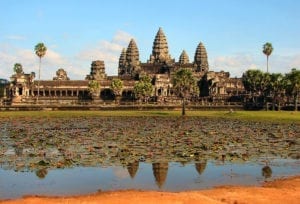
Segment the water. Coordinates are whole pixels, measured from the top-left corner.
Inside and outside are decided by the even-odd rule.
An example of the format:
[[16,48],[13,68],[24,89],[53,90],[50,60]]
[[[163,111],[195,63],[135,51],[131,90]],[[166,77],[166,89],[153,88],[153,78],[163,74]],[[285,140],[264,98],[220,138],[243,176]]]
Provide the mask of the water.
[[43,170],[40,174],[33,171],[23,171],[6,170],[0,167],[0,199],[6,199],[17,198],[26,195],[70,195],[91,193],[101,191],[127,189],[173,191],[197,190],[209,188],[221,185],[258,185],[267,180],[300,174],[300,161],[288,159],[272,159],[269,164],[272,172],[267,179],[262,173],[262,169],[266,164],[263,162],[256,162],[234,163],[217,161],[211,160],[206,163],[201,163],[197,169],[195,163],[187,163],[185,164],[177,162],[150,164],[152,163],[139,162],[134,164],[130,167],[117,166],[101,167],[86,167],[80,166],[71,168]]

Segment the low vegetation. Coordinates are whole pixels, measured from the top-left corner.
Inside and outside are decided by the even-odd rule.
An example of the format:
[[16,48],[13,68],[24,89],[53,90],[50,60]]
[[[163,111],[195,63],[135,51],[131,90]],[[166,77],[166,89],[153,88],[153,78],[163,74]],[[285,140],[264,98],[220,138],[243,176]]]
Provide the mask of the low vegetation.
[[[0,117],[1,118],[9,117],[13,118],[26,117],[42,117],[40,118],[49,117],[61,117],[65,118],[82,117],[93,117],[112,116],[116,117],[129,116],[144,116],[181,117],[181,111],[165,111],[159,110],[145,111],[141,111],[137,110],[135,111],[129,110],[131,111],[19,111],[5,112],[1,112]],[[264,111],[188,111],[187,117],[209,117],[216,118],[235,119],[259,121],[274,122],[278,123],[285,122],[295,122],[300,123],[300,113],[291,111],[282,111],[278,112]]]

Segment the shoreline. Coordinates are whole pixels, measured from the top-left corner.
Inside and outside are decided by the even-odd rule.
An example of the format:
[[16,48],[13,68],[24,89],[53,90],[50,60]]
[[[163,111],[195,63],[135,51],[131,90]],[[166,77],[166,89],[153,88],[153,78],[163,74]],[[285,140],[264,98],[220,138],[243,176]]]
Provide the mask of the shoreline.
[[285,178],[277,179],[273,181],[265,182],[260,186],[219,186],[209,189],[193,191],[170,192],[160,191],[127,190],[98,192],[84,195],[62,196],[64,197],[56,196],[42,196],[28,195],[18,199],[8,200],[0,200],[0,204],[41,203],[99,203],[97,202],[106,203],[160,203],[164,204],[171,203],[205,203],[209,204],[230,203],[279,203],[288,202],[289,204],[298,203],[300,199],[300,175]]

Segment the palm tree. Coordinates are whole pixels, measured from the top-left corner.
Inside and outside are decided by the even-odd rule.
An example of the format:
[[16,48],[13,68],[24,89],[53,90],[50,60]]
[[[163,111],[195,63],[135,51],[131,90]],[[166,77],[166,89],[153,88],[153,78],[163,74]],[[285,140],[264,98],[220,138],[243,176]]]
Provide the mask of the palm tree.
[[47,50],[46,46],[42,43],[38,43],[35,47],[34,49],[36,54],[39,58],[39,72],[38,76],[39,80],[38,83],[38,87],[37,102],[38,102],[39,93],[40,83],[40,78],[41,62],[41,58],[45,56]]
[[267,73],[269,70],[269,65],[268,60],[269,62],[269,57],[271,54],[273,50],[273,47],[271,43],[268,42],[264,44],[263,47],[263,52],[267,57]]
[[117,78],[118,79],[113,79],[111,83],[111,88],[115,96],[116,103],[117,102],[118,102],[122,93],[123,85],[123,81]]
[[[266,101],[267,91],[269,87],[270,79],[270,74],[266,72],[267,73],[265,73],[260,70],[247,70],[244,74],[243,72],[242,81],[246,91],[249,93],[250,97],[254,106],[259,108],[263,108],[263,105],[264,107]],[[258,102],[262,102],[262,106],[258,104]],[[256,99],[260,99],[259,101]]]
[[298,109],[298,100],[300,93],[300,70],[298,70],[295,68],[294,68],[290,71],[292,72],[287,73],[285,77],[287,81],[287,87],[286,87],[288,92],[292,97],[293,95],[294,101],[294,110],[297,111]]
[[278,110],[280,110],[280,103],[281,97],[284,91],[285,81],[283,75],[280,73],[272,73],[270,76],[270,81],[268,89],[272,97],[272,110],[275,110],[275,106],[276,100],[278,103]]
[[187,69],[180,69],[176,72],[175,73],[173,79],[173,87],[175,90],[175,94],[180,97],[182,98],[182,116],[186,115],[185,114],[185,102],[187,97],[193,94],[199,94],[199,88],[198,88],[196,80],[193,75],[191,71]]

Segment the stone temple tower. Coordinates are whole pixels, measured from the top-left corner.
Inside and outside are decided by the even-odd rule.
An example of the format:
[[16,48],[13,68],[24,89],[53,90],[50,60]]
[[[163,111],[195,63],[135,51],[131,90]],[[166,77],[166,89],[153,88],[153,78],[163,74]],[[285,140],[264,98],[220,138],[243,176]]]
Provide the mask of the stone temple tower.
[[135,41],[133,40],[135,39],[131,39],[131,40],[126,51],[126,65],[125,63],[126,70],[126,74],[130,74],[132,75],[136,73],[140,70],[139,52],[139,51]]
[[122,75],[126,73],[126,50],[127,49],[123,48],[121,54],[119,58],[119,62],[118,73],[120,75]]
[[107,77],[105,73],[105,66],[104,61],[96,60],[98,61],[93,61],[91,65],[91,70],[90,75],[87,75],[86,78],[88,80],[101,80],[106,78]]
[[207,72],[209,69],[207,54],[206,49],[202,43],[203,42],[200,42],[197,47],[194,58],[194,66],[197,72]]
[[188,64],[189,62],[189,57],[185,50],[183,50],[179,58],[179,64]]
[[169,54],[168,45],[166,37],[162,29],[163,28],[159,28],[154,40],[152,49],[152,53],[150,56],[150,61],[149,59],[148,63],[167,63],[171,61],[171,58]]

